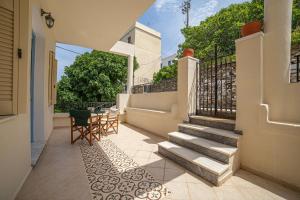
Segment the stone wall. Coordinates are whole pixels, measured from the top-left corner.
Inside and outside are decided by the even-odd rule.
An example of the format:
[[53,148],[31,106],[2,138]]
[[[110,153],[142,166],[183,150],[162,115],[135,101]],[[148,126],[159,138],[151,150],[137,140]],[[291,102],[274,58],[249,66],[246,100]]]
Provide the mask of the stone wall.
[[170,79],[162,80],[162,81],[158,83],[148,84],[136,85],[132,87],[132,92],[133,94],[144,93],[162,92],[178,91],[177,90],[177,78],[172,78]]
[[[297,79],[297,56],[299,56],[300,54],[300,45],[295,45],[291,47],[291,61],[290,78],[290,83],[295,83],[300,81],[298,80]],[[300,68],[300,63],[298,64],[299,66]],[[300,56],[299,59],[300,61]],[[299,76],[300,78],[300,73]],[[299,70],[300,72],[300,69]]]

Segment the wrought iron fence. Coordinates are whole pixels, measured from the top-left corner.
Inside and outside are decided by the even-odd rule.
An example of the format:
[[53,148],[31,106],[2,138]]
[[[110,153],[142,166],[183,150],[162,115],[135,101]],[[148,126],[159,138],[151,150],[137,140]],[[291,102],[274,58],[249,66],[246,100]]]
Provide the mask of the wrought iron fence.
[[236,118],[236,65],[235,56],[233,55],[218,57],[216,52],[215,57],[204,61],[200,61],[197,67],[196,76],[197,87],[196,88],[196,115],[202,115],[234,119]]
[[88,109],[92,111],[93,112],[100,112],[106,109],[113,107],[116,103],[114,102],[65,102],[61,103],[55,104],[55,111],[56,113],[61,112],[68,112],[73,109],[83,110]]
[[290,83],[296,83],[300,82],[300,51],[296,53],[291,55],[290,76]]
[[177,91],[177,78],[173,78],[169,79],[163,80],[161,82],[157,83],[146,84],[134,85],[131,89],[131,90],[133,94],[144,93],[164,92],[175,91]]

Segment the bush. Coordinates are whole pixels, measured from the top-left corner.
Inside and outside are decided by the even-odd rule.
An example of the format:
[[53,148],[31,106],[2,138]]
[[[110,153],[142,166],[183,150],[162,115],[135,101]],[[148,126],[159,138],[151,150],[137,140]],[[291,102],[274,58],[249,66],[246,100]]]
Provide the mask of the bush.
[[153,77],[153,81],[154,83],[158,83],[163,80],[170,79],[176,77],[177,77],[177,64],[172,64],[172,65],[161,68],[157,73],[154,73]]
[[296,28],[292,33],[292,45],[295,45],[300,44],[300,26]]

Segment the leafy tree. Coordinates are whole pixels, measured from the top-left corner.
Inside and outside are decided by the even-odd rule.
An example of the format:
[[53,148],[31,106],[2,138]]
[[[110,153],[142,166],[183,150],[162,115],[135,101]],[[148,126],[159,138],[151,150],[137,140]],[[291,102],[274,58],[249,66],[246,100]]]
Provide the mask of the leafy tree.
[[292,22],[292,45],[295,46],[300,45],[300,0],[295,0],[293,1],[293,5]]
[[263,4],[263,0],[255,0],[251,2],[247,2],[239,4],[233,4],[226,8],[221,9],[219,12],[203,21],[197,26],[181,29],[186,41],[179,46],[179,55],[184,48],[191,48],[195,49],[195,53],[196,57],[202,58],[206,58],[214,55],[215,44],[218,46],[218,53],[224,55],[232,53],[234,50],[235,45],[235,41],[239,36],[241,26],[248,22],[255,20],[263,21],[263,15],[264,11]]
[[134,55],[134,71],[135,71],[140,67],[136,57]]
[[[182,29],[182,32],[186,40],[179,46],[178,54],[180,55],[184,48],[194,48],[196,57],[202,59],[214,56],[214,51],[215,45],[219,46],[217,50],[219,55],[227,55],[233,53],[235,48],[235,40],[239,38],[240,30],[242,26],[246,23],[251,21],[258,20],[262,22],[264,17],[264,4],[263,0],[254,0],[251,2],[246,2],[239,4],[233,4],[226,8],[221,9],[219,12],[203,21],[197,26]],[[300,0],[294,0],[293,6],[292,23],[292,38],[293,44],[299,44],[299,36],[300,16]]]
[[[251,0],[253,1],[239,4],[233,4],[226,8],[221,9],[218,13],[200,22],[197,26],[185,28],[181,30],[185,38],[185,41],[179,45],[178,56],[182,54],[184,48],[193,48],[195,51],[195,56],[201,59],[205,59],[214,55],[215,45],[217,46],[218,55],[226,55],[234,53],[235,45],[235,40],[240,37],[240,28],[246,23],[256,20],[263,21],[264,15],[264,4],[263,0]],[[292,45],[300,45],[300,0],[294,0],[293,4],[292,23]],[[158,72],[154,74],[154,82],[158,82],[163,79],[175,77],[177,74],[177,70],[175,71],[175,65],[162,69]]]
[[58,84],[58,96],[57,100],[58,104],[62,103],[66,103],[79,102],[114,101],[116,96],[123,88],[124,83],[126,82],[127,72],[127,59],[126,57],[104,52],[94,50],[90,53],[86,53],[77,57],[72,65],[65,67],[65,75],[61,79]]
[[158,72],[154,73],[153,77],[153,81],[154,83],[158,83],[162,80],[173,78],[177,76],[177,63],[174,63],[174,64],[161,68]]
[[292,33],[292,45],[299,45],[300,43],[300,26],[298,26]]
[[70,79],[66,76],[62,76],[61,80],[57,83],[57,102],[62,103],[72,103],[76,102],[80,100],[74,93],[72,90],[71,84],[70,83]]
[[[300,27],[300,0],[294,0],[293,2],[293,6],[292,21],[292,29],[295,30]],[[299,30],[298,31],[299,33]]]

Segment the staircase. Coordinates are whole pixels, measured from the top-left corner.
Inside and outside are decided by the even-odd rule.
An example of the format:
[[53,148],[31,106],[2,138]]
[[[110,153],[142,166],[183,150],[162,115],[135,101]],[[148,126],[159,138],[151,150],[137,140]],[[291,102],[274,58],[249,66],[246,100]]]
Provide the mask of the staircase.
[[183,123],[178,125],[178,132],[173,132],[169,133],[169,141],[165,141],[158,144],[159,149],[159,153],[181,165],[196,174],[210,182],[218,186],[225,182],[239,167],[238,150],[238,143],[240,135],[234,133],[235,125],[235,121],[233,120],[215,118],[200,116],[191,116],[188,123]]

